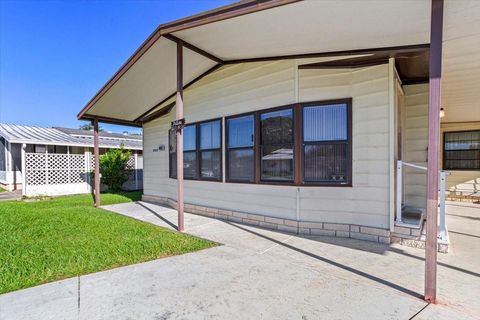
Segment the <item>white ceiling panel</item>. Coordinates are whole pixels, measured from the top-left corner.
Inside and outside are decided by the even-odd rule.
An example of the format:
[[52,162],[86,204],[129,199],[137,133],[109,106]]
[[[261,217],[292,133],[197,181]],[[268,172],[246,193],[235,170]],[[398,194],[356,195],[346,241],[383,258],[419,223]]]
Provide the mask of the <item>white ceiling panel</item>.
[[374,0],[367,1],[347,0],[326,0],[322,1],[308,0],[226,20],[176,32],[176,36],[225,60],[229,60],[298,54],[337,51],[428,43],[430,23],[430,0],[398,0],[394,1]]
[[[95,104],[88,112],[89,115],[96,115],[113,118],[127,120],[133,120],[176,91],[176,43],[165,38],[160,38]],[[186,48],[184,50],[184,83],[187,83],[215,65],[215,62],[196,53]]]
[[480,121],[480,1],[474,0],[450,0],[445,2],[444,25],[444,35],[442,69],[442,99],[441,103],[446,112],[446,116],[441,120],[444,122],[459,122]]

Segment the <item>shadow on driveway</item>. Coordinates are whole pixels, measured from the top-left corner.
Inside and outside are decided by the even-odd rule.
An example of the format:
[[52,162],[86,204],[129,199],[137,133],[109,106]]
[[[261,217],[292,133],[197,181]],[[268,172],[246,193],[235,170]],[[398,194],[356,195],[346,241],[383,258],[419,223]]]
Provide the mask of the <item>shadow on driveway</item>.
[[276,240],[265,235],[232,223],[228,222],[226,223],[242,230],[253,234],[259,237],[266,239],[286,248],[290,249],[316,259],[360,276],[387,286],[417,298],[423,298],[423,295],[386,280],[348,266],[320,256],[304,250],[281,241]]

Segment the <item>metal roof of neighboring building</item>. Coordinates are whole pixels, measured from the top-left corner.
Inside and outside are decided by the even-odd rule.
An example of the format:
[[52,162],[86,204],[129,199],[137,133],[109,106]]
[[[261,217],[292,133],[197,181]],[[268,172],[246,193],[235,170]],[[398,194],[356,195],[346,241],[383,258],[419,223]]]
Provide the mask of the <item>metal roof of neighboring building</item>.
[[[100,137],[111,138],[125,140],[142,140],[142,137],[138,135],[125,134],[100,131],[99,134]],[[88,136],[93,137],[93,130],[87,130],[70,128],[60,127],[53,127],[53,128],[61,131],[67,134],[75,136]]]
[[[31,126],[8,124],[0,124],[0,136],[5,138],[8,142],[13,143],[39,144],[46,145],[59,145],[85,147],[93,147],[93,132],[85,130],[62,128],[54,128]],[[123,144],[126,149],[142,150],[142,138],[130,135],[115,134],[102,132],[99,139],[100,144],[100,148],[117,148]]]

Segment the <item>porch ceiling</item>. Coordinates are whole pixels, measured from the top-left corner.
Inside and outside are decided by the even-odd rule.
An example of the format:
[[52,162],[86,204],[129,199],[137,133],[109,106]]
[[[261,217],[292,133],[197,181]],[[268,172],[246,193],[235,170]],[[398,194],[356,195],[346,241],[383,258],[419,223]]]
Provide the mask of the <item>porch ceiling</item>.
[[445,2],[444,35],[443,52],[442,97],[441,106],[445,109],[446,115],[441,122],[461,122],[480,121],[480,1],[456,1],[450,0]]
[[[430,0],[387,1],[285,0],[247,1],[160,26],[119,71],[79,114],[79,118],[87,119],[97,115],[107,120],[133,123],[162,102],[168,103],[168,97],[174,93],[176,85],[176,43],[167,37],[174,36],[200,49],[184,48],[184,84],[188,83],[219,63],[231,63],[249,59],[342,51],[421,44],[429,42],[430,14]],[[446,45],[444,55],[445,59],[444,104],[448,106],[446,119],[458,119],[453,116],[455,108],[460,111],[470,107],[473,100],[478,107],[479,93],[475,86],[479,81],[468,81],[480,77],[480,72],[472,70],[472,65],[479,69],[478,46],[473,46],[464,36],[468,34],[479,43],[478,27],[469,29],[468,24],[478,26],[480,11],[478,1],[457,1],[449,0],[446,5],[445,20]],[[461,64],[456,63],[461,58]]]
[[[124,120],[132,121],[176,90],[176,43],[163,37],[157,40],[142,56],[138,61],[134,64],[116,81],[112,87],[103,94],[91,107],[86,115],[99,116]],[[188,49],[184,49],[184,82],[190,81],[216,64],[217,63],[207,58]]]
[[300,2],[193,28],[175,32],[174,35],[200,48],[214,53],[223,60],[230,60],[311,53],[361,49],[427,43],[429,39],[430,13],[430,1],[409,0],[405,1],[368,1],[308,0]]

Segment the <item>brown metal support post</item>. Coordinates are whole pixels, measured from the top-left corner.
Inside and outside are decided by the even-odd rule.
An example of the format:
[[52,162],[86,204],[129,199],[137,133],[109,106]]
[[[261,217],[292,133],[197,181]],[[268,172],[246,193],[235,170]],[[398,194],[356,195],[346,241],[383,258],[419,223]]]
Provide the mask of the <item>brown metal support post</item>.
[[[183,129],[181,126],[177,131],[176,135],[177,151],[176,149],[177,163],[177,199],[178,221],[178,231],[184,231],[184,201],[183,192],[184,188],[183,169]],[[177,82],[176,105],[176,120],[179,121],[184,118],[183,109],[183,45],[181,41],[177,43]]]
[[429,121],[428,132],[428,154],[427,177],[427,206],[426,229],[425,270],[425,300],[431,303],[435,303],[436,298],[437,276],[437,258],[438,216],[438,183],[439,161],[440,137],[440,110],[441,88],[442,44],[443,22],[443,0],[432,0],[431,17],[429,73],[429,102],[428,117]]
[[99,208],[101,204],[100,199],[100,177],[99,154],[99,131],[98,118],[93,119],[94,135],[94,161],[95,165],[94,174],[94,191],[95,203],[95,207]]

